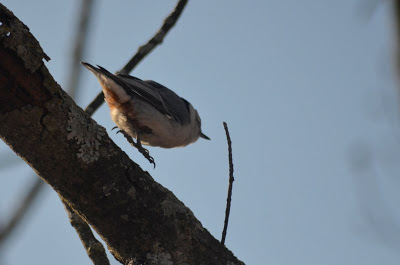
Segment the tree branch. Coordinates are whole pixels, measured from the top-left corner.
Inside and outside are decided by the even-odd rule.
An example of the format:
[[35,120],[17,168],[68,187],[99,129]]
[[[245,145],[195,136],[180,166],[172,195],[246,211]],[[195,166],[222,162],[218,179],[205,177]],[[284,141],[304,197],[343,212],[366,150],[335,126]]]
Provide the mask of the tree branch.
[[[138,50],[134,56],[130,60],[118,73],[125,74],[129,74],[139,62],[143,59],[157,46],[161,44],[167,34],[170,30],[176,23],[180,16],[184,8],[187,3],[187,0],[180,0],[173,11],[172,11],[164,21],[163,25],[153,37],[144,45],[140,46]],[[85,110],[86,113],[91,116],[101,105],[104,101],[104,96],[103,92],[100,92],[93,101],[89,104]]]
[[75,36],[73,40],[71,62],[70,62],[68,82],[67,87],[67,91],[71,98],[75,98],[77,89],[80,79],[82,71],[82,67],[80,65],[85,49],[86,43],[89,33],[88,29],[91,21],[94,1],[92,0],[81,0],[79,20],[75,27]]
[[225,129],[228,146],[229,169],[229,182],[228,189],[227,202],[225,216],[223,232],[222,233],[221,244],[224,244],[226,236],[229,219],[231,205],[232,191],[234,179],[233,172],[234,172],[232,154],[232,144],[227,124],[226,122],[223,122],[224,129]]
[[144,260],[149,264],[232,264],[244,264],[214,238],[210,234],[184,205],[169,191],[156,182],[124,153],[108,136],[105,130],[80,109],[52,78],[42,61],[44,54],[37,42],[24,25],[9,11],[0,4],[0,113],[0,137],[20,156],[64,199],[68,206],[75,210],[103,239],[116,259],[125,264],[138,260]]
[[[95,265],[108,265],[110,264],[108,259],[104,248],[102,244],[96,239],[87,223],[72,209],[68,205],[68,203],[64,203],[69,218],[72,226],[74,227],[89,257]],[[62,197],[61,200],[64,202]]]

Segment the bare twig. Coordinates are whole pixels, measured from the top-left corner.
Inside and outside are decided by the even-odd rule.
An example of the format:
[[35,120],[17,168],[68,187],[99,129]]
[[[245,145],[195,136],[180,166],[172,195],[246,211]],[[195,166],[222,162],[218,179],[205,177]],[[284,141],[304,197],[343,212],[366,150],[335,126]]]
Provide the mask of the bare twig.
[[169,14],[169,15],[164,21],[163,25],[155,35],[144,45],[140,47],[135,55],[131,59],[119,72],[122,74],[126,74],[130,73],[135,66],[146,56],[158,45],[162,43],[163,40],[169,31],[176,23],[182,12],[184,8],[187,3],[187,0],[180,0],[176,6],[173,12]]
[[[187,0],[180,0],[173,11],[168,16],[164,21],[163,25],[153,37],[144,45],[139,47],[138,51],[136,53],[130,60],[118,73],[125,74],[129,74],[139,62],[147,56],[157,45],[161,44],[167,34],[170,30],[176,23],[180,16],[184,8],[187,3]],[[91,115],[99,108],[104,101],[104,97],[103,92],[100,92],[93,101],[89,104],[85,110],[85,112]]]
[[89,257],[95,265],[109,265],[110,263],[108,259],[104,248],[102,244],[96,239],[87,223],[62,199],[69,217],[71,224],[75,229],[78,234],[85,249]]
[[80,65],[85,49],[86,41],[89,33],[88,29],[94,8],[93,7],[93,0],[82,0],[80,8],[79,22],[77,23],[75,32],[74,43],[72,50],[72,59],[70,63],[68,83],[66,87],[69,95],[75,99],[77,87],[81,76],[82,68]]
[[229,219],[230,210],[231,206],[232,190],[234,179],[233,172],[234,172],[232,156],[232,148],[231,146],[232,144],[227,124],[226,122],[223,122],[223,124],[226,134],[228,146],[229,160],[229,182],[227,200],[226,210],[225,215],[224,226],[222,234],[221,244],[224,244],[226,236]]
[[22,200],[10,219],[7,224],[2,227],[0,231],[0,248],[6,241],[10,236],[16,229],[32,207],[37,200],[38,196],[41,192],[42,188],[44,187],[43,182],[40,178],[36,178],[31,186],[27,189],[26,196]]
[[94,113],[101,105],[104,101],[104,95],[102,91],[101,91],[90,104],[86,107],[85,112],[90,116],[92,116]]

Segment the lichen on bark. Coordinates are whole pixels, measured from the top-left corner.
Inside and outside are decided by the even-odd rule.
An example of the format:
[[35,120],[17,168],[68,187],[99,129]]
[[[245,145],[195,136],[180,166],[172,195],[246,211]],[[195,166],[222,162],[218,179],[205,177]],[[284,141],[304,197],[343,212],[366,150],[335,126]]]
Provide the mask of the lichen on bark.
[[77,157],[85,163],[91,163],[98,160],[100,156],[100,150],[99,148],[102,143],[102,140],[106,134],[106,130],[102,127],[98,125],[93,125],[93,123],[87,122],[89,118],[82,115],[77,115],[78,111],[70,109],[68,121],[68,125],[67,130],[68,131],[67,138],[68,141],[73,140],[80,146],[78,154],[77,152]]

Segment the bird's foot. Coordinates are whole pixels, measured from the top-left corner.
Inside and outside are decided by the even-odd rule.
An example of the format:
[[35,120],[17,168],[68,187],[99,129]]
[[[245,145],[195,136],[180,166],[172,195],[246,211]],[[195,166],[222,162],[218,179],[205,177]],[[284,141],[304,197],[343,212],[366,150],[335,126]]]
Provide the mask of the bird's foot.
[[140,153],[142,153],[145,158],[152,164],[153,164],[154,168],[156,167],[156,164],[153,157],[151,156],[150,155],[148,150],[142,146],[140,140],[139,136],[137,136],[136,147]]
[[144,148],[140,145],[141,146],[137,148],[140,153],[152,164],[153,164],[153,168],[157,167],[156,166],[156,165],[155,161],[153,157],[149,155],[149,151],[148,150]]
[[137,142],[134,141],[133,138],[124,131],[122,130],[118,130],[117,133],[122,133],[129,143],[136,148],[137,148],[140,153],[153,165],[155,169],[156,165],[154,158],[151,156],[150,155],[148,150],[142,146],[138,135],[137,138]]

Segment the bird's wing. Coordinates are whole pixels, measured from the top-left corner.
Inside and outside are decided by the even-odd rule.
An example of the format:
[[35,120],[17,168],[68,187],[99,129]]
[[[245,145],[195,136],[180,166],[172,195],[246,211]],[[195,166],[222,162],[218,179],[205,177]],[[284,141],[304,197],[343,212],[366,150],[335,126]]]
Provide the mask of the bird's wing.
[[169,89],[162,85],[154,81],[148,80],[144,81],[138,78],[132,76],[119,74],[116,76],[121,80],[121,84],[129,95],[138,96],[150,104],[162,113],[171,117],[181,124],[188,124],[190,121],[189,107],[189,103],[185,100]]

